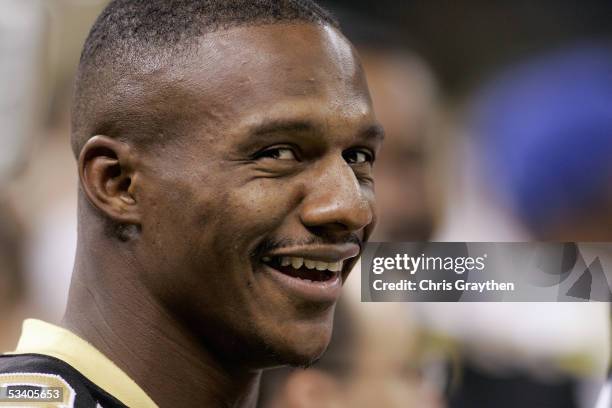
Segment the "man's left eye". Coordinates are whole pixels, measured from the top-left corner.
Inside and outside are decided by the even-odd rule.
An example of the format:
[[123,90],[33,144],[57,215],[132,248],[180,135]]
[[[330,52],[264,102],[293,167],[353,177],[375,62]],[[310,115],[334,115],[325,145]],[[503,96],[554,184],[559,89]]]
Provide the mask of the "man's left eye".
[[348,164],[352,164],[373,163],[373,155],[367,151],[361,150],[354,150],[343,153],[343,155]]

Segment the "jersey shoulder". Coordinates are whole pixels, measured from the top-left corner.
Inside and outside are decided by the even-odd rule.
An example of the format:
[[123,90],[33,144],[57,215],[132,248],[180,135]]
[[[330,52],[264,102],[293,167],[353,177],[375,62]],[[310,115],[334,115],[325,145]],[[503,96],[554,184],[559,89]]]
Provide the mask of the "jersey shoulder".
[[[87,408],[125,408],[126,406],[92,382],[74,368],[62,360],[49,356],[37,354],[18,354],[16,355],[0,355],[0,398],[0,406],[4,406],[1,402],[11,402],[11,407],[30,406],[37,398],[41,403],[44,396],[50,407]],[[27,399],[31,397],[35,399]]]

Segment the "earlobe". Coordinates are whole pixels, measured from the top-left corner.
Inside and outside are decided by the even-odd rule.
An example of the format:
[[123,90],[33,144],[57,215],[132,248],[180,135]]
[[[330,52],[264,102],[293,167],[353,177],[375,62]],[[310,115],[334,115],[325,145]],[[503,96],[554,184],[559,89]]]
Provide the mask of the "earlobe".
[[131,224],[140,224],[140,217],[138,203],[134,195],[135,188],[134,183],[134,162],[129,145],[106,136],[94,136],[86,142],[81,151],[78,162],[80,182],[83,190],[91,204],[111,219],[117,222]]

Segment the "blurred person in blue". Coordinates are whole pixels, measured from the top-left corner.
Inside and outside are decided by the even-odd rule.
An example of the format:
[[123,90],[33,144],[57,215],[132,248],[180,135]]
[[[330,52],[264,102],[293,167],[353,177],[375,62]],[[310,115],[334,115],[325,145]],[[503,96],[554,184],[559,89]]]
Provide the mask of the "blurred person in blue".
[[476,112],[476,133],[483,136],[481,140],[483,156],[490,171],[490,177],[500,195],[532,235],[538,239],[561,241],[612,241],[612,47],[594,44],[582,44],[511,68],[482,92]]
[[[477,137],[475,142],[487,175],[486,179],[498,201],[524,228],[532,239],[560,241],[612,241],[612,50],[609,46],[596,43],[583,43],[537,57],[510,67],[491,81],[477,94],[471,129]],[[585,388],[584,383],[590,381],[596,371],[588,361],[557,369],[552,378],[542,378],[533,367],[504,373],[484,369],[468,359],[463,366],[461,386],[450,395],[450,406],[454,408],[490,406],[502,407],[594,407],[598,392]]]

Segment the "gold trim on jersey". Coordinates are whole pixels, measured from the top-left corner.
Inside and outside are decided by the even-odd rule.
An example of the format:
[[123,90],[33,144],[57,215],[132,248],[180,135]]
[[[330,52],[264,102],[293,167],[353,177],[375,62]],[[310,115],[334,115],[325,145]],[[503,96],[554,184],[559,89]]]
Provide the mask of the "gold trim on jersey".
[[15,351],[7,354],[41,354],[57,358],[69,364],[96,385],[129,407],[148,408],[158,408],[152,399],[123,371],[93,346],[70,331],[66,329],[35,319],[28,319],[24,321],[22,333],[19,342]]

